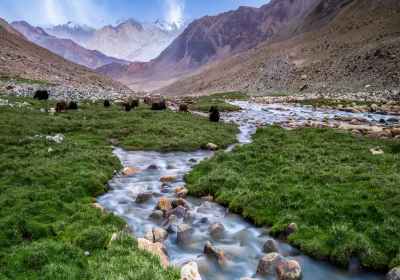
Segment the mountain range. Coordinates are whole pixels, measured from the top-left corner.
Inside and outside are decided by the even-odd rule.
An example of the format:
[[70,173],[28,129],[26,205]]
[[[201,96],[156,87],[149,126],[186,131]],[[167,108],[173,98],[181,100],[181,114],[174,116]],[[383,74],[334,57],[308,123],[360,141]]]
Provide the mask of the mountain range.
[[88,68],[70,61],[38,45],[27,40],[24,35],[12,27],[4,20],[0,18],[0,76],[13,77],[21,77],[59,84],[66,84],[72,87],[81,87],[85,88],[90,87],[111,88],[119,92],[131,92],[127,87],[105,75],[92,70]]

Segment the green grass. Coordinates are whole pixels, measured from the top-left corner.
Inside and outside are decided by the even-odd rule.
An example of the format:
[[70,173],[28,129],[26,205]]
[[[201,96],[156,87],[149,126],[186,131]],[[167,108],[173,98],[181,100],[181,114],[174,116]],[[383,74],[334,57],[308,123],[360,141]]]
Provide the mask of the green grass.
[[198,97],[192,98],[194,97],[183,97],[183,100],[194,100],[199,102],[190,106],[190,109],[198,111],[208,112],[211,106],[218,106],[220,112],[225,111],[237,111],[241,109],[240,106],[232,105],[224,101],[227,99],[232,99],[247,100],[252,97],[245,93],[237,92],[232,92],[230,93],[220,93]]
[[[289,242],[301,248],[304,253],[323,259],[327,259],[340,266],[346,267],[349,256],[356,256],[360,258],[363,265],[373,269],[387,269],[389,263],[399,256],[400,248],[400,143],[387,139],[369,139],[358,137],[332,129],[318,129],[304,128],[288,131],[276,126],[271,126],[257,131],[253,136],[254,142],[240,147],[236,147],[230,152],[219,152],[213,157],[200,162],[186,177],[190,193],[197,196],[212,194],[218,202],[229,206],[229,210],[242,214],[257,225],[271,225],[270,234],[276,235],[290,223],[297,223],[299,229],[289,237]],[[379,145],[386,154],[378,156],[372,154],[370,150]]]
[[271,93],[266,96],[271,97],[283,97],[290,96],[294,95],[294,93]]
[[[90,105],[80,105],[81,111],[70,111],[50,116],[46,113],[41,113],[38,109],[54,107],[56,101],[49,99],[47,103],[29,98],[7,97],[12,101],[31,103],[32,110],[26,107],[14,108],[7,106],[0,107],[0,157],[0,279],[179,279],[178,271],[171,269],[163,269],[156,258],[145,252],[137,250],[135,238],[125,237],[109,246],[107,244],[113,232],[120,232],[126,224],[122,218],[91,207],[89,203],[96,202],[95,197],[105,193],[107,181],[113,176],[113,171],[122,168],[119,159],[113,155],[108,139],[113,138],[114,144],[132,150],[142,149],[166,151],[175,150],[195,150],[205,143],[212,142],[223,148],[234,141],[238,131],[237,126],[223,123],[210,123],[207,118],[196,115],[175,113],[171,111],[154,112],[144,105],[139,109],[126,113],[122,106],[117,105],[107,109],[102,106]],[[54,135],[59,132],[66,136],[63,143],[59,144],[38,139],[35,135]],[[52,235],[51,226],[57,231],[57,236]],[[89,250],[93,255],[88,257],[83,254]],[[126,241],[133,246],[126,246]],[[53,151],[47,152],[50,147]]]
[[57,84],[51,83],[50,83],[38,80],[22,78],[23,77],[0,77],[0,82],[12,82],[16,84],[21,84],[25,83],[30,84],[36,84],[43,85],[54,86]]
[[199,103],[193,104],[190,106],[190,110],[194,110],[199,111],[208,112],[212,105],[213,106],[218,106],[218,108],[220,112],[227,111],[237,111],[241,109],[241,107],[236,105],[232,105],[223,101],[219,100],[213,101],[209,100],[211,101],[200,101]]

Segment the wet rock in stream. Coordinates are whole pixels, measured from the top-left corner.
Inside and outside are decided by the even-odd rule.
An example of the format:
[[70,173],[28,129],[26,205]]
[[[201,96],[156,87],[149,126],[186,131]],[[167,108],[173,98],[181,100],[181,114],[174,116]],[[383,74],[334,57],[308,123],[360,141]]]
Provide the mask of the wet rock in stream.
[[177,226],[177,235],[178,243],[181,244],[185,244],[190,243],[192,235],[194,234],[194,231],[192,227],[186,224],[181,224]]
[[264,274],[271,274],[275,275],[276,272],[279,264],[280,264],[283,259],[283,257],[277,253],[270,253],[262,258],[259,263],[257,269],[257,273]]

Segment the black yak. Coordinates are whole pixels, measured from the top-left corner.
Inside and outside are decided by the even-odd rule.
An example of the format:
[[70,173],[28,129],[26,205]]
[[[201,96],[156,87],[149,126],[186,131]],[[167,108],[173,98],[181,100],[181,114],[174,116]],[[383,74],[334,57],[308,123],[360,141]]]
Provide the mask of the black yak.
[[162,110],[166,110],[166,106],[165,102],[161,102],[159,103],[153,103],[152,108],[151,106],[151,110],[157,110],[155,111]]
[[125,111],[127,112],[131,111],[131,105],[129,103],[125,103]]
[[34,99],[42,100],[44,99],[46,103],[47,101],[47,100],[49,97],[49,95],[47,91],[45,91],[39,90],[35,92]]
[[209,109],[209,113],[212,113],[215,107],[213,106]]
[[139,100],[133,100],[131,104],[131,108],[133,109],[139,106]]
[[185,113],[189,112],[188,105],[184,104],[180,104],[179,107],[179,112],[187,112]]
[[68,103],[64,101],[62,102],[58,102],[56,105],[56,112],[67,111],[69,109],[68,104]]
[[109,100],[105,100],[104,103],[104,107],[110,107],[110,103]]
[[210,115],[210,122],[219,122],[220,116],[218,106],[216,106],[214,107],[213,105],[214,108]]
[[69,110],[78,110],[78,104],[75,102],[71,101],[69,105]]

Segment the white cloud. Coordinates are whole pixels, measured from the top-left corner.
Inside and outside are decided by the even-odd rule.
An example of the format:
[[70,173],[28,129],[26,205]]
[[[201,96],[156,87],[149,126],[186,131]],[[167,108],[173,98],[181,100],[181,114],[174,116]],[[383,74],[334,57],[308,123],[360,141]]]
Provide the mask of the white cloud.
[[172,22],[173,22],[179,27],[181,27],[182,22],[182,18],[184,18],[183,13],[184,15],[185,4],[184,0],[165,0],[164,7],[164,16],[165,20]]

